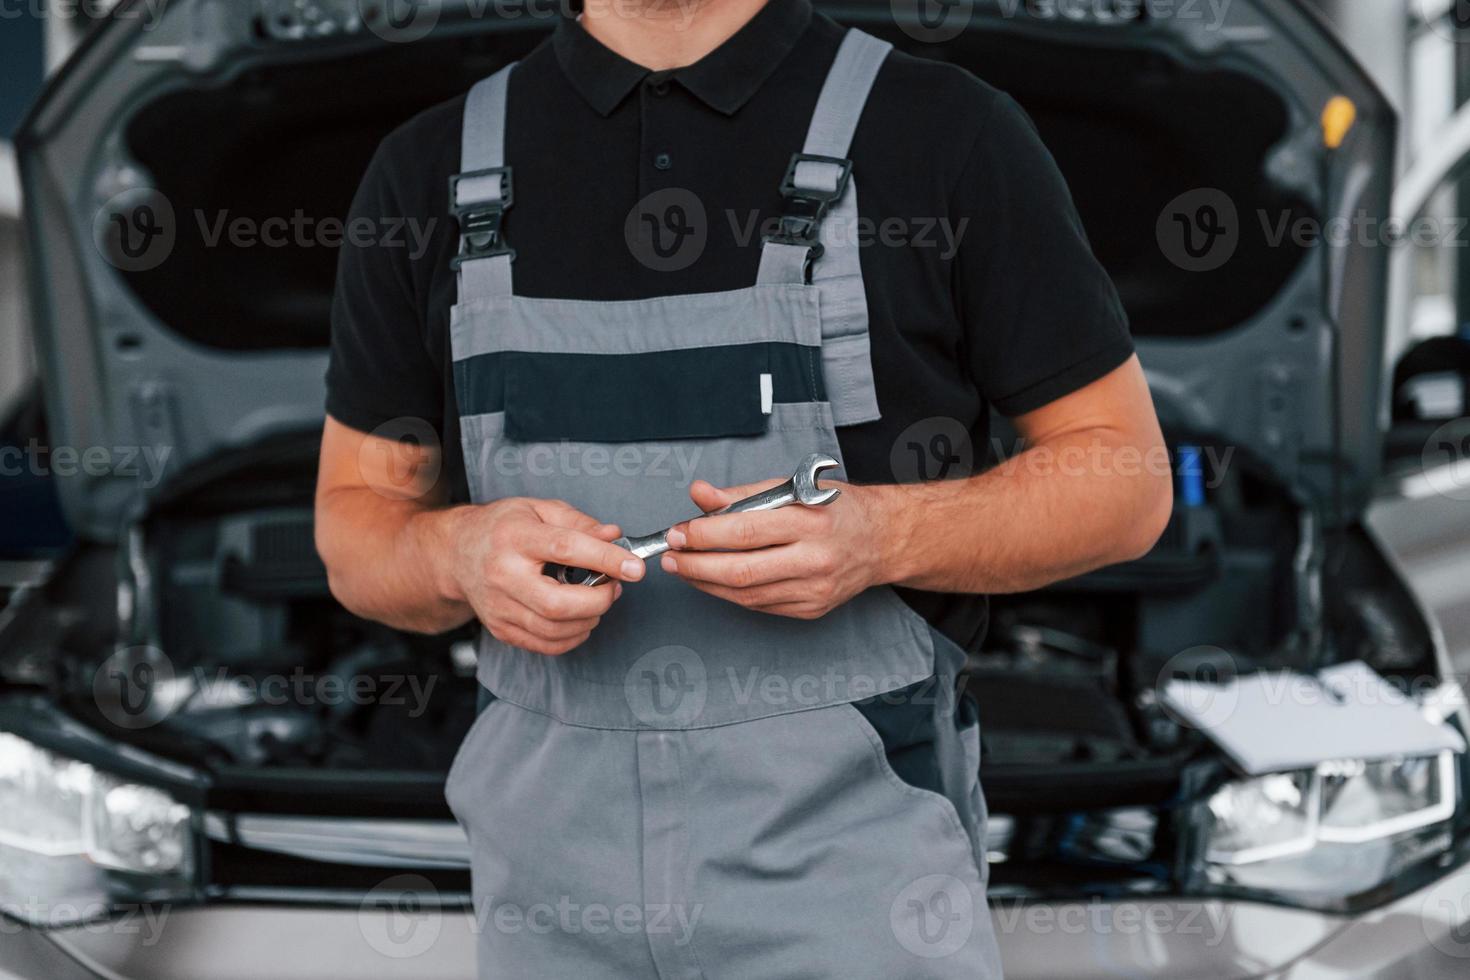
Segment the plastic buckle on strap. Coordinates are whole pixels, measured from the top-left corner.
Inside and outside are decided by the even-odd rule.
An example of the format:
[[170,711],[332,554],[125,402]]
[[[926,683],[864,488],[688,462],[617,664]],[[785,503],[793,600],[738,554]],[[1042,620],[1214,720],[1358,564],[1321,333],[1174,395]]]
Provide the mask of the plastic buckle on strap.
[[[779,188],[784,202],[783,213],[779,220],[778,231],[766,237],[765,241],[808,248],[807,265],[809,274],[811,263],[820,258],[825,251],[819,237],[821,224],[831,206],[842,198],[850,183],[852,164],[848,159],[813,154],[795,153],[791,158],[788,168]],[[798,185],[796,178],[799,166],[804,163],[815,163],[837,167],[839,172],[832,188],[816,188]]]
[[[502,233],[503,212],[513,204],[512,168],[502,167],[460,174],[450,178],[450,209],[461,229],[460,248],[458,255],[451,261],[451,267],[457,271],[465,262],[508,254],[513,260],[516,252],[505,243]],[[459,205],[459,188],[462,181],[499,177],[501,194],[498,200]]]

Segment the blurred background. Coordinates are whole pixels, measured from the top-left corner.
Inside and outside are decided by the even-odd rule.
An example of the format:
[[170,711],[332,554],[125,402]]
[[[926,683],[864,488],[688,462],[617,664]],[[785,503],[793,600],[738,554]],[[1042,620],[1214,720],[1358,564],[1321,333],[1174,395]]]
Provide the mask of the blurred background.
[[[1470,35],[1470,14],[1458,0],[1302,0],[1330,19],[1345,43],[1368,68],[1401,115],[1400,172],[1426,156],[1455,112],[1470,100],[1470,44],[1459,42]],[[90,28],[118,0],[21,0],[0,5],[0,416],[4,418],[31,372],[21,306],[16,220],[19,204],[10,139],[48,72],[61,64]],[[1411,328],[1415,336],[1436,336],[1463,329],[1470,318],[1460,313],[1470,296],[1470,249],[1462,248],[1415,249]],[[1451,217],[1465,177],[1438,190],[1430,216]]]
[[[1423,214],[1441,231],[1435,245],[1396,242],[1384,262],[1336,267],[1330,251],[1248,249],[1223,289],[1170,251],[1155,222],[1195,193],[1236,183],[1249,206],[1293,216],[1291,194],[1256,199],[1264,176],[1314,183],[1324,96],[1290,119],[1310,142],[1272,141],[1289,116],[1237,79],[1128,53],[1062,69],[1071,46],[978,30],[951,52],[1033,89],[1066,91],[1051,106],[1079,195],[1119,220],[1089,220],[1100,256],[1107,247],[1125,274],[1109,269],[1141,304],[1129,310],[1148,352],[1175,357],[1175,387],[1196,386],[1251,438],[1204,432],[1175,413],[1180,510],[1153,562],[1070,583],[1071,591],[1002,597],[984,650],[971,652],[984,717],[992,896],[1089,903],[1099,896],[1270,895],[1270,903],[1241,906],[1240,930],[1205,943],[1182,927],[1166,937],[1099,928],[1072,935],[1022,927],[1004,938],[1012,978],[1087,980],[1102,973],[1148,977],[1288,976],[1270,967],[1310,956],[1291,976],[1463,978],[1470,958],[1470,784],[1447,755],[1415,755],[1386,736],[1355,767],[1234,779],[1202,737],[1204,722],[1181,724],[1161,707],[1159,691],[1178,678],[1232,677],[1237,667],[1317,669],[1327,655],[1364,659],[1397,683],[1470,677],[1470,231],[1463,225],[1470,153],[1470,0],[1270,0],[1268,7],[1310,42],[1294,60],[1259,24],[1240,20],[1191,51],[1225,51],[1266,63],[1284,88],[1342,60],[1293,1],[1321,15],[1398,111],[1395,217]],[[127,328],[104,334],[119,378],[112,399],[81,397],[46,408],[62,433],[54,449],[231,449],[151,501],[119,472],[73,483],[71,522],[36,466],[0,480],[0,918],[6,914],[8,866],[35,870],[21,885],[35,894],[115,898],[147,886],[189,904],[199,886],[262,905],[183,910],[171,942],[147,950],[120,932],[63,936],[110,977],[468,976],[473,939],[456,918],[430,919],[446,936],[429,954],[382,943],[386,925],[360,893],[466,900],[463,841],[441,804],[441,779],[475,710],[475,648],[465,635],[420,639],[356,620],[332,600],[311,538],[318,393],[333,252],[181,249],[167,276],[111,276],[97,282],[128,282]],[[276,73],[192,95],[136,120],[128,150],[160,150],[166,178],[157,182],[200,213],[237,207],[247,218],[299,208],[318,218],[342,208],[359,168],[396,113],[402,117],[462,89],[476,69],[512,57],[535,39],[505,30],[494,46],[481,36],[373,47],[373,57],[335,59],[330,72],[291,58],[333,38],[322,28],[324,7],[356,14],[358,0],[201,0],[188,6],[241,17],[224,55],[269,48]],[[114,4],[104,0],[0,0],[0,452],[49,448],[26,311],[12,139],[36,94]],[[1376,437],[1376,344],[1370,381],[1339,371],[1340,398],[1328,394],[1327,350],[1342,363],[1342,340],[1307,332],[1339,311],[1314,300],[1319,265],[1346,285],[1366,284],[1380,310],[1385,265],[1392,264],[1388,327],[1396,355],[1434,337],[1449,353],[1393,386],[1395,423],[1380,479],[1376,442],[1362,481],[1371,535],[1325,535],[1321,515],[1344,513],[1325,474],[1352,474],[1311,405],[1361,410],[1358,429]],[[26,145],[36,225],[87,222],[131,185],[127,166],[109,169],[122,93],[159,91],[149,78],[114,87],[68,72],[64,103],[83,139],[52,130]],[[134,818],[173,850],[166,854],[139,834],[118,868],[132,878],[24,842],[75,801],[34,792],[78,771],[44,725],[100,731],[94,778]],[[64,274],[40,278],[54,373],[87,379],[94,344],[86,329],[115,311]],[[439,686],[431,709],[257,697],[264,679],[417,678]],[[177,35],[109,50],[105,36],[85,60],[212,68],[210,22],[180,19]],[[115,753],[137,749],[211,774],[218,782],[203,800],[120,784]],[[1359,117],[1361,157],[1339,157],[1344,186],[1370,160],[1375,214],[1387,205],[1387,115],[1354,70],[1346,90],[1376,112]],[[1262,347],[1219,353],[1230,329],[1261,309],[1289,358]],[[971,0],[868,0],[874,30],[934,43],[893,14],[915,1],[967,10]],[[271,433],[275,419],[308,419],[314,428],[238,453],[224,435]],[[133,677],[162,677],[144,717],[122,699]],[[0,928],[0,976],[59,976],[17,968],[7,942],[42,940]],[[1461,707],[1437,688],[1414,690],[1438,724]],[[1105,167],[1088,154],[1114,135],[1141,133]],[[1283,743],[1312,742],[1313,723],[1282,713]],[[1243,450],[1232,470],[1227,456],[1207,490],[1202,451]],[[1248,14],[1250,0],[1150,0]],[[998,0],[1096,10],[1136,0]],[[1167,321],[1179,306],[1224,321],[1186,330]],[[76,529],[101,543],[51,563]],[[1283,280],[1304,281],[1306,301],[1273,302]],[[259,944],[259,936],[298,923],[300,943]],[[117,249],[78,250],[131,274]],[[1440,628],[1451,663],[1425,664]],[[277,133],[307,134],[295,152],[278,152]],[[57,384],[47,394],[97,395],[85,384]],[[329,892],[346,909],[305,911]],[[30,166],[48,138],[53,170]],[[6,562],[5,531],[26,562]],[[20,694],[6,704],[6,660]],[[242,696],[217,678],[252,683]]]
[[22,337],[19,275],[18,230],[19,194],[10,140],[29,102],[42,84],[45,62],[44,21],[31,10],[0,20],[0,407],[10,405],[28,372],[28,358]]
[[[1369,70],[1401,116],[1397,169],[1402,176],[1415,168],[1433,170],[1434,155],[1459,155],[1446,136],[1456,114],[1470,99],[1470,4],[1455,0],[1305,0],[1328,19],[1346,45]],[[25,318],[18,222],[20,204],[11,139],[29,105],[50,73],[65,61],[97,19],[117,4],[115,0],[19,0],[0,4],[0,226],[0,419],[11,418],[35,373]],[[1450,236],[1461,247],[1412,247],[1395,250],[1398,276],[1407,283],[1396,296],[1396,348],[1403,351],[1415,339],[1470,332],[1470,248],[1463,247],[1469,235]],[[1460,548],[1425,573],[1446,592],[1436,597],[1458,653],[1470,663],[1470,594],[1465,594],[1470,575]],[[1442,538],[1442,528],[1463,522],[1462,503],[1448,498],[1438,502],[1440,518],[1426,521],[1424,506],[1407,509],[1397,525],[1395,506],[1386,504],[1379,517],[1404,554],[1440,562],[1419,550]],[[1426,215],[1452,227],[1467,177],[1463,174],[1434,188]]]
[[[1367,68],[1401,117],[1396,167],[1400,177],[1438,171],[1432,187],[1399,189],[1429,196],[1426,218],[1453,229],[1469,174],[1451,169],[1452,179],[1441,179],[1448,161],[1466,152],[1451,139],[1456,113],[1470,103],[1470,4],[1462,0],[1300,0],[1327,20],[1350,51]],[[0,3],[0,243],[0,419],[11,419],[34,383],[34,358],[25,322],[18,216],[21,205],[11,140],[29,106],[50,74],[64,62],[97,21],[118,5],[118,0],[12,0]],[[1450,244],[1396,248],[1393,260],[1397,285],[1390,308],[1391,348],[1401,353],[1420,339],[1470,333],[1470,234],[1445,235]],[[1439,607],[1455,653],[1470,664],[1470,584],[1470,559],[1463,548],[1436,547],[1446,531],[1463,522],[1463,504],[1452,496],[1431,502],[1438,516],[1428,520],[1424,504],[1401,509],[1387,499],[1376,517],[1405,558],[1422,558],[1434,567],[1422,570],[1441,590],[1430,589],[1431,604]],[[317,0],[296,0],[286,5],[308,22]],[[1470,141],[1469,110],[1460,124]],[[1453,417],[1467,411],[1463,405],[1444,414]],[[1403,192],[1393,211],[1402,213]],[[1393,497],[1405,488],[1395,483]]]

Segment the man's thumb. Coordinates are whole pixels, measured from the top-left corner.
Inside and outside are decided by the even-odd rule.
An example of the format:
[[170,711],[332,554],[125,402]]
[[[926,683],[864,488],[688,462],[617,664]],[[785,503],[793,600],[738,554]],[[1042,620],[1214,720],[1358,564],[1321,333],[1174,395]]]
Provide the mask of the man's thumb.
[[730,491],[722,490],[703,480],[697,480],[690,486],[690,496],[696,506],[706,514],[720,509],[740,498]]

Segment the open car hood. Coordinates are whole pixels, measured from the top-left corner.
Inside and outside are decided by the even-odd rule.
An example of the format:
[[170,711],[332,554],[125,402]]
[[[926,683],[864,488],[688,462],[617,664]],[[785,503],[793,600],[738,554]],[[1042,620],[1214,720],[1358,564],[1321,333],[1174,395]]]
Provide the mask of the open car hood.
[[[304,4],[262,0],[126,0],[48,86],[17,139],[26,211],[30,281],[52,445],[76,453],[73,466],[55,467],[66,512],[79,534],[109,541],[173,471],[266,436],[320,425],[334,251],[321,237],[322,222],[341,218],[376,142],[392,127],[530,49],[550,25],[544,17],[468,0],[420,5],[420,16],[393,25],[362,20],[383,5],[340,0]],[[1130,5],[1032,4],[1012,0],[953,5],[942,21],[894,18],[906,5],[869,2],[818,5],[916,54],[960,63],[1017,97],[1033,116],[1069,179],[1093,243],[1124,297],[1165,428],[1174,436],[1238,448],[1257,457],[1304,503],[1341,499],[1351,515],[1366,501],[1379,466],[1384,418],[1384,313],[1387,248],[1360,234],[1322,249],[1292,241],[1301,220],[1362,218],[1370,228],[1389,211],[1395,119],[1383,97],[1318,20],[1289,0],[1238,0],[1226,6],[1179,3],[1128,20],[1096,13]],[[234,216],[292,218],[308,218],[307,240],[281,247],[209,239]],[[1357,123],[1330,161],[1323,152],[1319,114],[1336,95],[1356,105]]]

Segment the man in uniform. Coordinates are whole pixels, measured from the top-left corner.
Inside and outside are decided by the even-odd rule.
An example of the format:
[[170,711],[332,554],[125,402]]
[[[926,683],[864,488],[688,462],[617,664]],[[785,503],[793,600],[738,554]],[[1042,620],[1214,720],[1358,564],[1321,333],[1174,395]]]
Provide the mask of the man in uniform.
[[[813,12],[807,0],[633,0],[566,19],[528,56],[392,133],[370,164],[353,215],[436,222],[427,254],[353,244],[343,254],[335,311],[316,532],[336,596],[351,610],[403,629],[437,633],[477,620],[483,708],[450,769],[447,799],[469,836],[484,977],[1000,977],[985,896],[984,813],[974,704],[954,696],[960,668],[985,631],[987,593],[1027,590],[1147,552],[1169,518],[1172,484],[1157,422],[1115,291],[1090,251],[1061,176],[1018,105],[961,69],[906,55]],[[830,504],[701,517],[785,479],[813,453],[840,463]],[[991,408],[1013,419],[1026,451],[978,476],[968,469],[988,439]],[[667,554],[645,564],[619,538],[670,527]],[[565,584],[546,572],[561,565],[606,576],[605,585]],[[528,908],[602,910],[598,917],[556,916],[533,930]],[[496,928],[510,909],[527,928]],[[427,425],[437,438],[400,444]],[[396,479],[406,452],[414,479]]]

